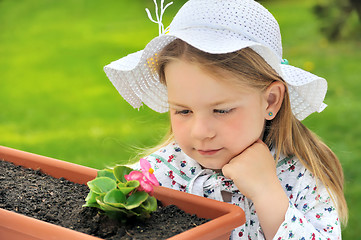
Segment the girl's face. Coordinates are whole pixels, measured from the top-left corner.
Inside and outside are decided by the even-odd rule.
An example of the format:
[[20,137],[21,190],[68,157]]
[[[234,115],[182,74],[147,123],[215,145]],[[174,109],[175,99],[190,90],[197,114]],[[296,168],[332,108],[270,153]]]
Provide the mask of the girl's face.
[[[242,88],[235,86],[228,81],[217,79],[200,68],[196,65],[182,60],[177,60],[169,63],[165,69],[165,75],[168,92],[172,130],[176,141],[184,152],[199,163],[203,167],[216,170],[220,169],[234,157],[239,154],[258,139],[262,137],[267,110],[267,98],[260,92],[250,88]],[[225,72],[225,77],[228,76]]]

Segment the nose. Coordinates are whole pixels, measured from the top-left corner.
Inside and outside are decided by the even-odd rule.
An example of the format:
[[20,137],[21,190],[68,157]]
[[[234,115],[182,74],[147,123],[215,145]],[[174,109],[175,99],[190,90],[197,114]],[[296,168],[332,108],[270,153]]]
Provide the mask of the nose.
[[201,116],[194,116],[193,119],[191,129],[191,136],[196,139],[199,140],[209,139],[213,138],[216,134],[214,122],[209,118]]

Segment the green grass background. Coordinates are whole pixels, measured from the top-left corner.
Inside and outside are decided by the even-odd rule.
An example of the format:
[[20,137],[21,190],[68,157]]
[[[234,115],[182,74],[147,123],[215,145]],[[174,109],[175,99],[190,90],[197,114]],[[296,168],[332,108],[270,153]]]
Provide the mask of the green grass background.
[[[103,73],[103,66],[128,54],[143,49],[147,42],[158,34],[158,26],[148,20],[144,8],[148,7],[154,13],[152,0],[58,0],[0,0],[0,145],[19,149],[100,169],[118,163],[126,163],[136,155],[136,147],[146,147],[156,144],[167,129],[167,115],[154,112],[145,107],[139,111],[135,110],[124,101]],[[311,11],[314,1],[285,1],[277,0],[264,3],[279,21],[283,38],[284,56],[292,65],[304,68],[326,78],[329,84],[329,90],[325,101],[329,106],[323,113],[312,115],[303,122],[318,134],[338,155],[343,165],[346,178],[346,195],[350,210],[349,226],[343,231],[343,239],[361,239],[358,228],[361,224],[359,217],[361,213],[361,169],[360,165],[361,147],[361,127],[360,80],[361,44],[359,40],[347,38],[335,43],[328,42],[318,31],[319,23]],[[166,13],[164,23],[168,25],[175,13],[184,1],[178,0]],[[343,32],[344,36],[351,36],[358,32],[353,25],[358,19],[353,15],[348,26]]]

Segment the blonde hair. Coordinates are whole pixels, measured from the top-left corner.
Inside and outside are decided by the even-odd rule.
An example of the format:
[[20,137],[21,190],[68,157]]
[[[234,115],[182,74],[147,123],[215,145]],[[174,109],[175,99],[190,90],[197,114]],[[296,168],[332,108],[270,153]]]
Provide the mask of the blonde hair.
[[[285,92],[283,102],[279,111],[273,120],[266,122],[264,142],[269,146],[274,146],[277,150],[276,160],[282,154],[288,156],[295,155],[313,175],[317,177],[326,187],[337,207],[340,218],[344,226],[347,224],[347,220],[348,212],[343,190],[344,179],[341,165],[337,157],[312,131],[307,128],[292,114],[287,85],[281,77],[256,53],[251,48],[246,48],[235,52],[223,54],[208,54],[193,47],[181,40],[177,39],[172,42],[163,49],[157,56],[157,72],[162,83],[166,85],[165,73],[164,72],[167,63],[177,59],[182,59],[196,64],[204,70],[219,77],[225,71],[237,77],[237,84],[250,86],[261,91],[266,90],[269,85],[275,81],[283,83],[285,87]],[[174,139],[171,128],[161,144],[149,151],[153,151],[167,145]],[[247,79],[247,82],[239,80],[240,79]],[[227,79],[220,77],[223,81],[227,81]]]

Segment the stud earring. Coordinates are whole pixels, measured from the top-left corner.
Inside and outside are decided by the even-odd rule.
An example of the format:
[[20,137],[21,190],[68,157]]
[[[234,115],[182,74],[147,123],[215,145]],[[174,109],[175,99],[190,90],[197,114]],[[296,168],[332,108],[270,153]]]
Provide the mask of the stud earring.
[[268,114],[271,118],[273,116],[273,112],[269,112]]

